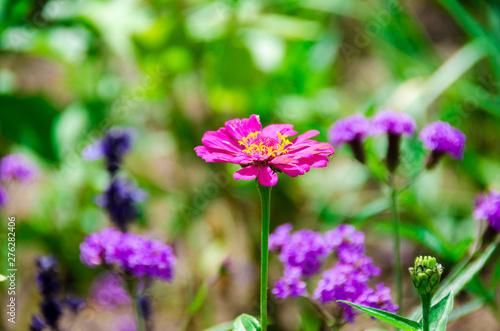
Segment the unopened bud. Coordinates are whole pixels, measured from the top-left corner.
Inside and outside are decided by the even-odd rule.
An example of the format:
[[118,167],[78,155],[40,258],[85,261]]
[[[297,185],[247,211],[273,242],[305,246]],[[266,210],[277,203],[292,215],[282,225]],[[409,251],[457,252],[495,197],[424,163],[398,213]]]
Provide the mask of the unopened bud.
[[427,296],[432,297],[436,292],[440,282],[441,276],[443,271],[443,267],[438,263],[437,263],[435,258],[428,256],[424,257],[420,256],[415,259],[415,263],[413,268],[409,268],[410,273],[415,287],[420,296]]

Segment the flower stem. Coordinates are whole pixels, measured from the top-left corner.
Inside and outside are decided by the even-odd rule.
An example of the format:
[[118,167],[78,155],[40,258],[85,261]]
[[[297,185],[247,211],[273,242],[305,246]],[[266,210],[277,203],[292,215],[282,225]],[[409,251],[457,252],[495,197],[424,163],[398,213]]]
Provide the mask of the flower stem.
[[269,253],[268,248],[268,241],[270,221],[270,205],[271,187],[264,186],[257,182],[257,186],[260,194],[261,202],[261,216],[262,220],[261,231],[261,270],[260,303],[261,325],[261,331],[267,331],[267,297],[268,275],[268,257]]
[[431,301],[431,297],[428,295],[424,296],[421,296],[422,306],[423,315],[422,322],[422,330],[425,331],[429,331],[429,320]]
[[402,283],[402,273],[400,253],[400,244],[401,240],[400,235],[400,222],[398,209],[397,192],[393,187],[391,193],[392,216],[394,223],[394,243],[395,261],[394,265],[396,270],[396,290],[398,309],[399,314],[402,314],[403,310],[402,301],[402,290],[403,292]]
[[140,296],[137,292],[136,287],[137,283],[135,280],[131,279],[124,278],[124,281],[126,285],[128,291],[133,301],[133,306],[136,318],[137,327],[137,331],[145,331],[144,322],[143,318],[142,317],[140,304],[139,299],[140,301]]
[[140,301],[140,295],[136,295],[133,297],[135,316],[136,314],[137,326],[137,331],[145,331],[144,320],[142,317],[140,304],[139,299]]

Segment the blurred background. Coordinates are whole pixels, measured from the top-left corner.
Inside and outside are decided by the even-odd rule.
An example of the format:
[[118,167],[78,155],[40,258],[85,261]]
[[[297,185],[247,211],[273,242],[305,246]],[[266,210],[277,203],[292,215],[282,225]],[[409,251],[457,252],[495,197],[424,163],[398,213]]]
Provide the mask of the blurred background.
[[[80,152],[113,125],[131,126],[139,130],[133,151],[125,158],[124,175],[149,194],[132,231],[173,244],[178,260],[173,284],[154,282],[155,323],[158,330],[201,330],[233,319],[242,312],[258,315],[260,209],[255,183],[231,179],[238,166],[206,163],[193,153],[205,131],[220,128],[226,120],[260,114],[262,124],[292,123],[299,132],[317,128],[321,133],[318,140],[327,141],[327,129],[338,118],[360,112],[368,116],[387,108],[410,113],[421,127],[441,118],[467,134],[466,151],[462,162],[447,158],[437,169],[421,174],[401,197],[404,267],[410,267],[415,255],[434,254],[448,271],[468,253],[477,235],[477,223],[472,217],[474,195],[489,188],[500,189],[500,2],[493,0],[468,1],[448,0],[352,0],[4,0],[0,2],[0,156],[24,152],[42,169],[36,181],[8,185],[9,203],[2,211],[1,250],[5,251],[7,217],[17,217],[18,319],[14,328],[3,316],[1,322],[6,330],[26,330],[40,298],[34,280],[36,256],[51,254],[57,256],[64,293],[87,298],[87,307],[77,316],[65,316],[67,330],[127,330],[120,322],[133,317],[130,304],[104,309],[93,298],[92,283],[104,270],[86,268],[79,260],[79,244],[87,234],[110,225],[107,215],[93,201],[105,189],[109,179],[102,162],[84,163]],[[315,169],[299,179],[282,175],[272,193],[271,230],[288,221],[297,229],[327,230],[348,222],[367,234],[367,253],[384,272],[374,280],[394,288],[389,202],[384,187],[352,158],[349,148],[338,148],[327,168]],[[457,299],[457,305],[483,298],[476,312],[450,325],[449,330],[500,330],[497,284],[500,272],[498,252],[483,271]],[[270,313],[274,330],[320,330],[321,319],[309,302],[298,299],[276,300],[271,294]],[[201,284],[215,278],[226,257],[231,256],[231,272],[208,290],[205,302],[193,317],[185,313]],[[402,173],[411,175],[422,166],[425,154],[419,141],[404,138]],[[387,141],[381,137],[366,141],[372,171],[380,171]],[[405,274],[405,310],[419,302],[409,277]],[[363,330],[382,326],[362,315],[346,330]],[[280,276],[283,268],[275,255],[271,254],[270,287]],[[2,270],[6,269],[5,252],[1,262]],[[2,289],[2,307],[8,299]]]

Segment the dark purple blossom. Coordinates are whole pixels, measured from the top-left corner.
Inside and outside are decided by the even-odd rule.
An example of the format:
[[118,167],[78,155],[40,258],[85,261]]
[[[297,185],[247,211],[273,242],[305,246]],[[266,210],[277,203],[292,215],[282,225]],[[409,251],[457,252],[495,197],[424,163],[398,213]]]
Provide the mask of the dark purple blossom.
[[143,190],[134,187],[126,180],[119,177],[112,178],[112,180],[107,190],[101,195],[97,197],[96,204],[106,209],[108,212],[112,221],[117,227],[123,231],[126,231],[128,224],[139,215],[139,210],[136,203],[145,200],[145,194]]
[[97,233],[91,234],[85,238],[84,242],[80,246],[81,253],[80,258],[83,263],[91,267],[105,264],[109,265],[116,264],[137,278],[147,277],[152,278],[158,278],[165,281],[171,281],[173,278],[173,270],[176,260],[171,247],[158,240],[148,240],[140,236],[129,233],[124,233],[112,228],[106,228]]
[[59,292],[60,286],[58,279],[57,264],[57,260],[52,256],[44,256],[39,258],[36,262],[37,268],[36,280],[39,288],[40,293],[45,296],[54,296]]
[[116,127],[108,130],[104,136],[91,145],[85,147],[81,154],[83,158],[88,161],[93,161],[98,159],[105,158],[108,171],[113,174],[118,170],[122,162],[123,156],[131,150],[133,141],[134,141],[136,134],[136,130],[132,128],[120,127]]
[[8,200],[8,196],[7,192],[1,184],[0,185],[0,207],[1,207],[6,205]]
[[44,318],[45,324],[57,330],[60,317],[62,316],[62,307],[57,297],[60,287],[58,280],[57,263],[56,259],[52,256],[44,256],[36,260],[37,270],[36,279],[40,292],[42,295],[42,300],[40,306],[40,311]]
[[488,221],[491,227],[500,232],[500,191],[492,190],[488,193],[484,193],[477,196],[475,200],[474,218],[478,220],[484,220]]
[[40,331],[44,329],[45,328],[45,324],[42,319],[38,316],[33,314],[30,327],[30,331]]
[[18,179],[23,181],[27,181],[31,180],[35,178],[39,171],[37,167],[26,155],[22,154],[11,154],[6,156],[1,160],[0,165],[0,178],[5,181],[14,179]]
[[118,306],[123,305],[129,305],[133,302],[131,298],[124,288],[123,282],[121,278],[113,274],[109,273],[103,273],[96,278],[91,287],[91,295],[96,304],[103,308],[107,308],[112,309]]
[[69,297],[66,298],[65,303],[68,308],[75,313],[79,312],[82,309],[86,306],[85,300],[82,298],[77,298],[69,296]]

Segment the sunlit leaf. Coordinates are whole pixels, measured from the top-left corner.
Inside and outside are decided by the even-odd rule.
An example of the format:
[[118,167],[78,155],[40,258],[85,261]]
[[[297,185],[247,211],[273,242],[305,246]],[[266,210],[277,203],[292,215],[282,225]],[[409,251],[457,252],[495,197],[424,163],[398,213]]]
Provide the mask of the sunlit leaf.
[[246,314],[242,314],[237,318],[236,319],[233,324],[233,330],[236,331],[260,331],[261,329],[260,322],[259,324],[258,320],[251,316]]
[[442,331],[446,330],[446,326],[448,321],[449,314],[450,314],[453,308],[453,299],[454,295],[453,292],[449,292],[447,296],[445,297],[435,305],[431,307],[430,316],[429,315],[430,323],[430,329],[436,331]]
[[386,311],[365,306],[355,304],[347,301],[340,300],[337,302],[342,302],[358,309],[368,314],[373,317],[378,319],[391,325],[406,331],[417,331],[421,330],[420,324],[414,321]]

